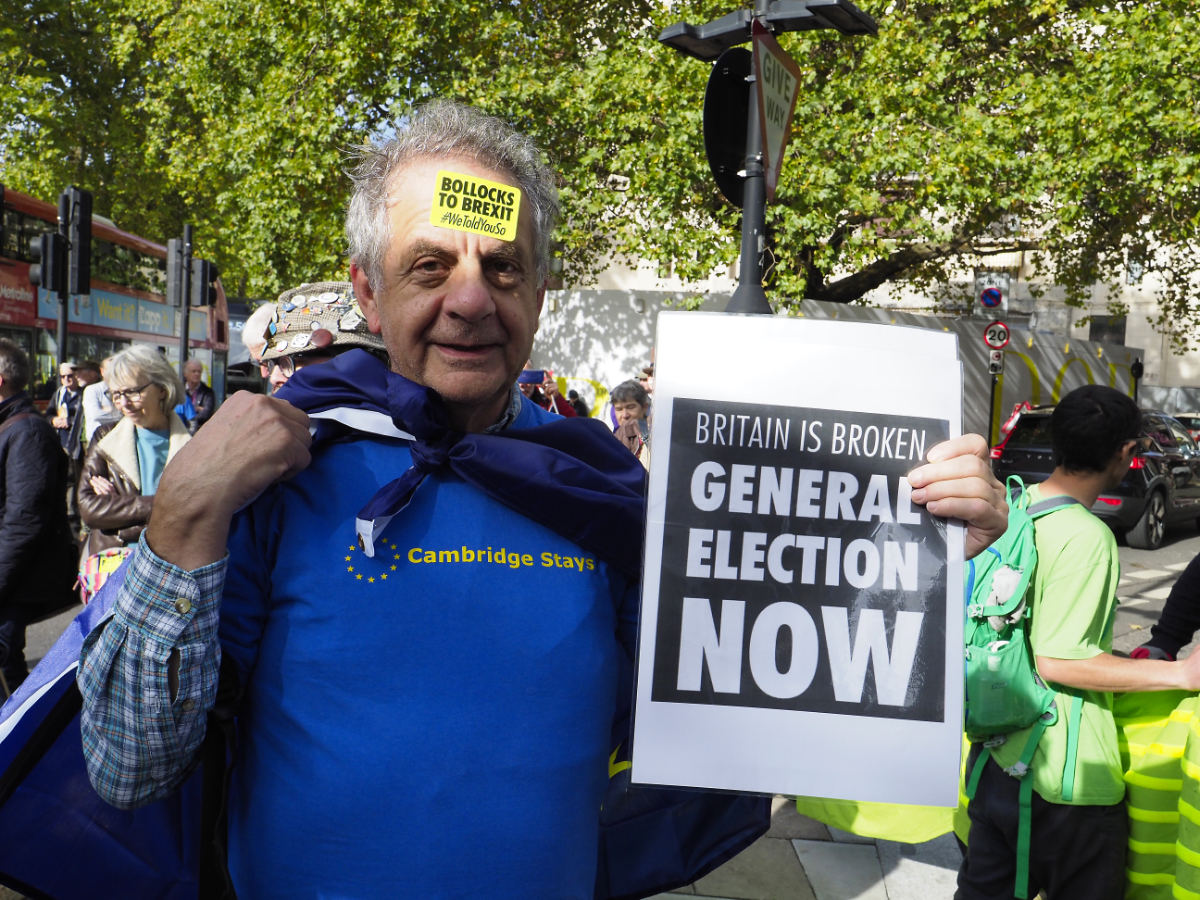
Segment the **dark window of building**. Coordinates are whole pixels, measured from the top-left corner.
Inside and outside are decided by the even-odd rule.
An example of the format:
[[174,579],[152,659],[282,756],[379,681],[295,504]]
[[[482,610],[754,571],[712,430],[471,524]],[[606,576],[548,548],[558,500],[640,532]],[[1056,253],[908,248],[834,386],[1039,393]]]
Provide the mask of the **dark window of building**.
[[1123,345],[1125,344],[1126,323],[1126,316],[1106,316],[1098,315],[1090,317],[1089,333],[1088,340],[1095,342]]

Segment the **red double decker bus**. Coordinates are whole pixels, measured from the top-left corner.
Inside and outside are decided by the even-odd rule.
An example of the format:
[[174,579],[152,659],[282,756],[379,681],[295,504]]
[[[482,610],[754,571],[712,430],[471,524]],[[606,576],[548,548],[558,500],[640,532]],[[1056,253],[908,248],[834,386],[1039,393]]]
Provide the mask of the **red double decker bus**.
[[[180,311],[165,303],[166,247],[121,230],[101,216],[92,217],[91,294],[68,297],[67,360],[100,360],[136,342],[160,348],[178,368]],[[31,392],[37,400],[45,400],[57,385],[57,327],[59,311],[58,299],[30,282],[31,242],[38,234],[57,228],[57,207],[17,191],[1,189],[3,200],[0,229],[0,336],[14,341],[29,353],[35,371]],[[219,285],[214,305],[190,309],[188,355],[204,362],[208,379],[219,399],[223,399],[229,335],[227,305]]]

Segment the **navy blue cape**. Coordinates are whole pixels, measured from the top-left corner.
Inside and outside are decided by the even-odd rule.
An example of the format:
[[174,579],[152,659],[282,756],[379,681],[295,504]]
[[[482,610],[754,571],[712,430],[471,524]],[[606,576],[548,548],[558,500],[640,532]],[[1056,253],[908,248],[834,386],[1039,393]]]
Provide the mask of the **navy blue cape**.
[[[0,710],[0,882],[33,897],[94,898],[98,885],[130,897],[199,898],[202,832],[203,772],[198,770],[171,796],[132,811],[117,810],[101,800],[89,783],[82,752],[75,674],[84,637],[107,616],[125,571],[114,574]],[[591,550],[634,582],[640,575],[645,478],[639,462],[597,422],[570,420],[492,435],[464,435],[450,430],[438,395],[392,373],[366,352],[350,352],[327,364],[303,368],[281,395],[314,417],[315,441],[338,439],[353,430],[413,437],[415,464],[368,501],[360,516],[370,541],[399,512],[428,473],[445,465],[501,501]],[[632,665],[623,670],[610,787],[602,810],[596,898],[641,898],[690,883],[727,860],[768,830],[770,798],[630,786],[628,768],[618,762],[628,757]],[[528,480],[512,478],[514,470],[533,473]]]

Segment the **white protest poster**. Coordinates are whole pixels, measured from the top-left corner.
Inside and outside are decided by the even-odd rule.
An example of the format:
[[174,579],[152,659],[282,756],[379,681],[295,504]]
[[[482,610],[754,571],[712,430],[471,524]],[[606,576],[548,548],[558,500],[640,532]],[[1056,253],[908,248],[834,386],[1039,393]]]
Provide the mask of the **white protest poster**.
[[954,334],[880,324],[668,311],[658,320],[650,482],[631,774],[640,783],[946,806],[957,804],[962,705],[962,526],[931,516],[911,501],[906,474],[922,463],[932,445],[961,433],[961,368]]

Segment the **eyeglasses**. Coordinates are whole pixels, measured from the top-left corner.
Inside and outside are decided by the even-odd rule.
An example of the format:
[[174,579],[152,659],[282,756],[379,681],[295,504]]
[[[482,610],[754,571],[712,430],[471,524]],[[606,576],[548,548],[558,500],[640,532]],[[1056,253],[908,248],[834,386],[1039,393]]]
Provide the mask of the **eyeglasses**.
[[310,364],[326,361],[333,357],[323,354],[309,354],[305,355],[286,356],[269,360],[265,360],[261,363],[268,376],[277,367],[284,376],[290,378],[296,370]]
[[110,396],[114,402],[124,402],[133,399],[140,399],[143,392],[153,383],[147,383],[142,386],[130,389],[120,390],[110,390]]
[[275,368],[279,369],[283,375],[290,378],[295,370],[295,365],[291,357],[282,357],[270,360],[264,360],[261,364],[268,378]]

